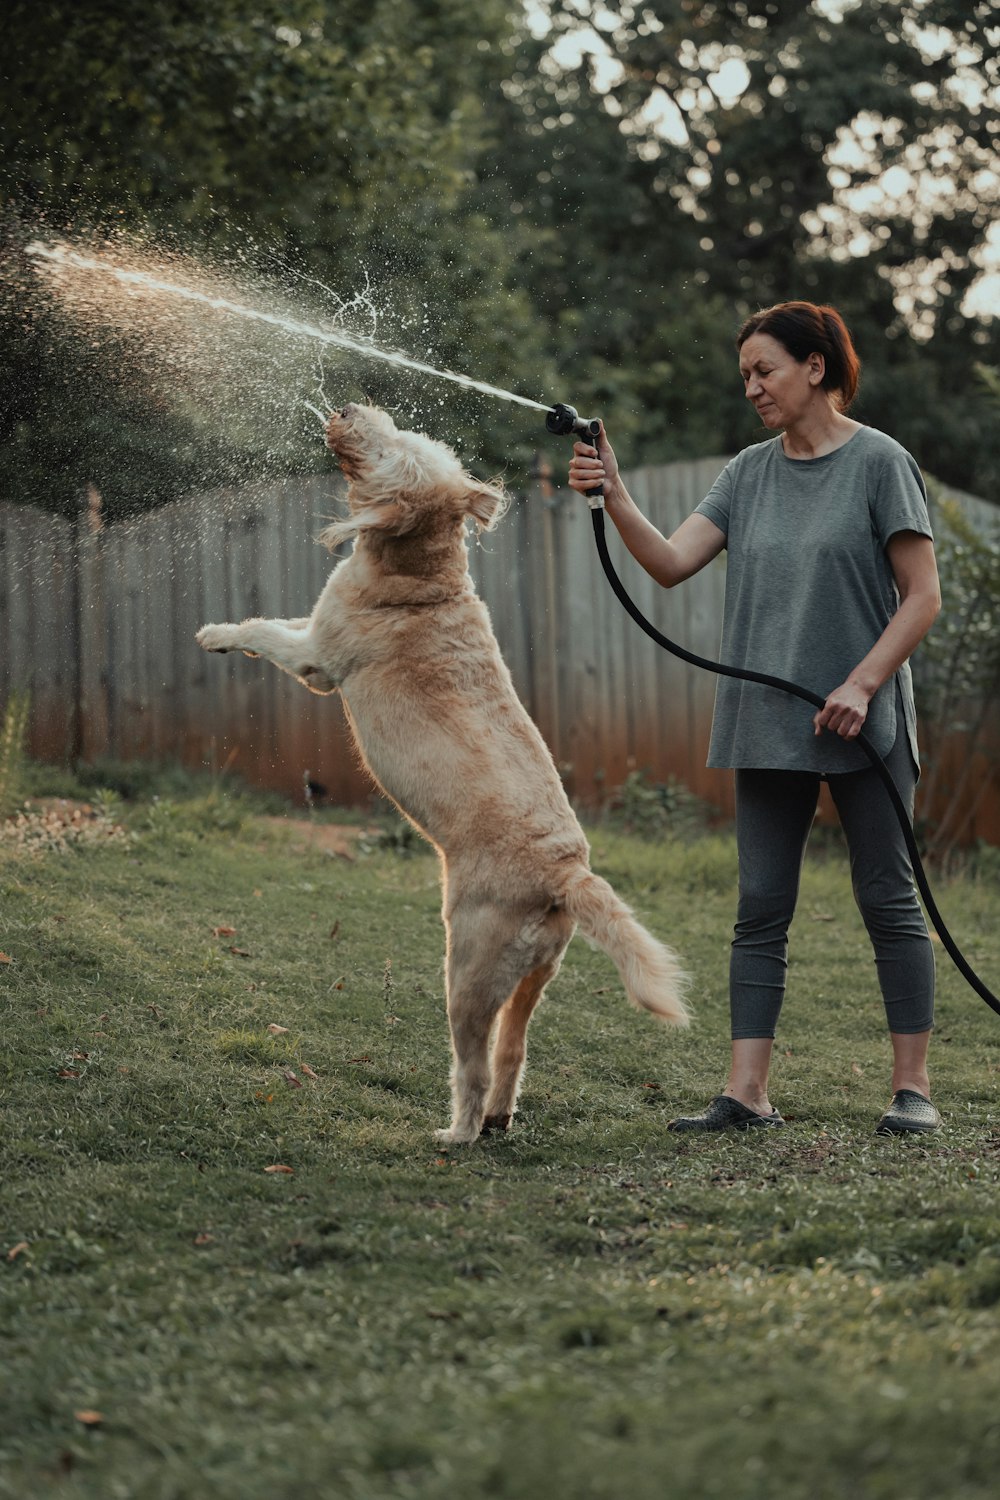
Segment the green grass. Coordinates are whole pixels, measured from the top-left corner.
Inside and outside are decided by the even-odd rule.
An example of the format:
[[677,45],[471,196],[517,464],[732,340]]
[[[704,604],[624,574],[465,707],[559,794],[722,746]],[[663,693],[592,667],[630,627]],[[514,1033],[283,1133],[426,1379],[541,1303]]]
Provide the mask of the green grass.
[[[0,1223],[0,1496],[184,1499],[337,1496],[348,1500],[725,1497],[993,1497],[1000,1449],[996,1388],[1000,1354],[1000,1023],[942,959],[933,1079],[948,1127],[930,1140],[881,1140],[870,1133],[887,1097],[888,1050],[871,958],[836,849],[808,862],[772,1091],[790,1124],[766,1137],[672,1138],[665,1121],[718,1090],[726,1062],[726,974],[736,860],[728,835],[656,843],[596,830],[593,863],[685,957],[694,974],[692,1030],[673,1034],[628,1008],[608,960],[577,940],[535,1021],[520,1114],[509,1137],[442,1153],[431,1135],[448,1117],[437,862],[370,841],[352,862],[300,847],[299,824],[278,825],[215,789],[201,798],[130,805],[128,842],[37,854],[0,853],[0,991],[4,1011]],[[940,901],[970,959],[994,986],[1000,974],[997,882],[984,877],[942,887]]]

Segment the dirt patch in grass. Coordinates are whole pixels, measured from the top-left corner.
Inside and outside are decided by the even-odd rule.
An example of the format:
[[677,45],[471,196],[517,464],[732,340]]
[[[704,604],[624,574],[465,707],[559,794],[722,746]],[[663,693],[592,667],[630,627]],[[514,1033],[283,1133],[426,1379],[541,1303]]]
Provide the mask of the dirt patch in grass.
[[291,848],[301,850],[308,849],[315,850],[350,861],[356,858],[359,844],[362,840],[370,840],[378,837],[378,829],[374,827],[335,824],[316,821],[300,821],[274,815],[262,816],[258,821],[266,827],[285,836]]

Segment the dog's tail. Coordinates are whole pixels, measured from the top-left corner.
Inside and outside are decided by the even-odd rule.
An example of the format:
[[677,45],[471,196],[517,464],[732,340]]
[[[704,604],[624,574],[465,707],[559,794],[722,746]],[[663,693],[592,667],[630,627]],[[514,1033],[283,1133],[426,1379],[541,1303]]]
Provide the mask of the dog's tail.
[[564,892],[565,910],[578,924],[583,934],[605,950],[616,965],[630,1002],[673,1024],[686,1025],[690,1019],[682,997],[688,980],[675,953],[657,940],[638,922],[630,909],[616,894],[607,882],[587,869],[571,879]]

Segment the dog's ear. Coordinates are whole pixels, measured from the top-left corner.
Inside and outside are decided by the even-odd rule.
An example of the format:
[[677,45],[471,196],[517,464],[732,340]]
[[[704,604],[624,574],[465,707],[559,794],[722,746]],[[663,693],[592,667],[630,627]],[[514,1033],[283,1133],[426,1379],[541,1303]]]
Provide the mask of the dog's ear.
[[508,507],[508,498],[499,484],[492,485],[476,481],[472,481],[464,496],[466,513],[474,519],[480,529],[491,530]]
[[319,540],[333,552],[344,541],[352,538],[364,531],[379,531],[394,535],[402,535],[412,529],[416,518],[413,508],[404,502],[398,500],[393,502],[367,505],[356,511],[342,521],[334,523],[321,532]]

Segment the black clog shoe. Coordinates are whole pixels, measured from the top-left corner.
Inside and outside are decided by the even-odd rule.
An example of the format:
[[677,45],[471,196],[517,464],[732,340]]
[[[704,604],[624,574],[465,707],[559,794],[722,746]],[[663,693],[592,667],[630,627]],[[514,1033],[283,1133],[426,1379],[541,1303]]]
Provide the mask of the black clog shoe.
[[903,1089],[896,1092],[889,1107],[876,1126],[875,1133],[881,1135],[912,1134],[927,1133],[937,1130],[942,1123],[940,1113],[928,1098],[914,1090]]
[[730,1129],[744,1130],[759,1127],[772,1127],[781,1126],[785,1123],[776,1109],[770,1115],[762,1116],[729,1095],[715,1096],[702,1114],[694,1116],[682,1116],[672,1120],[667,1124],[667,1129],[674,1132],[693,1131],[709,1132]]

